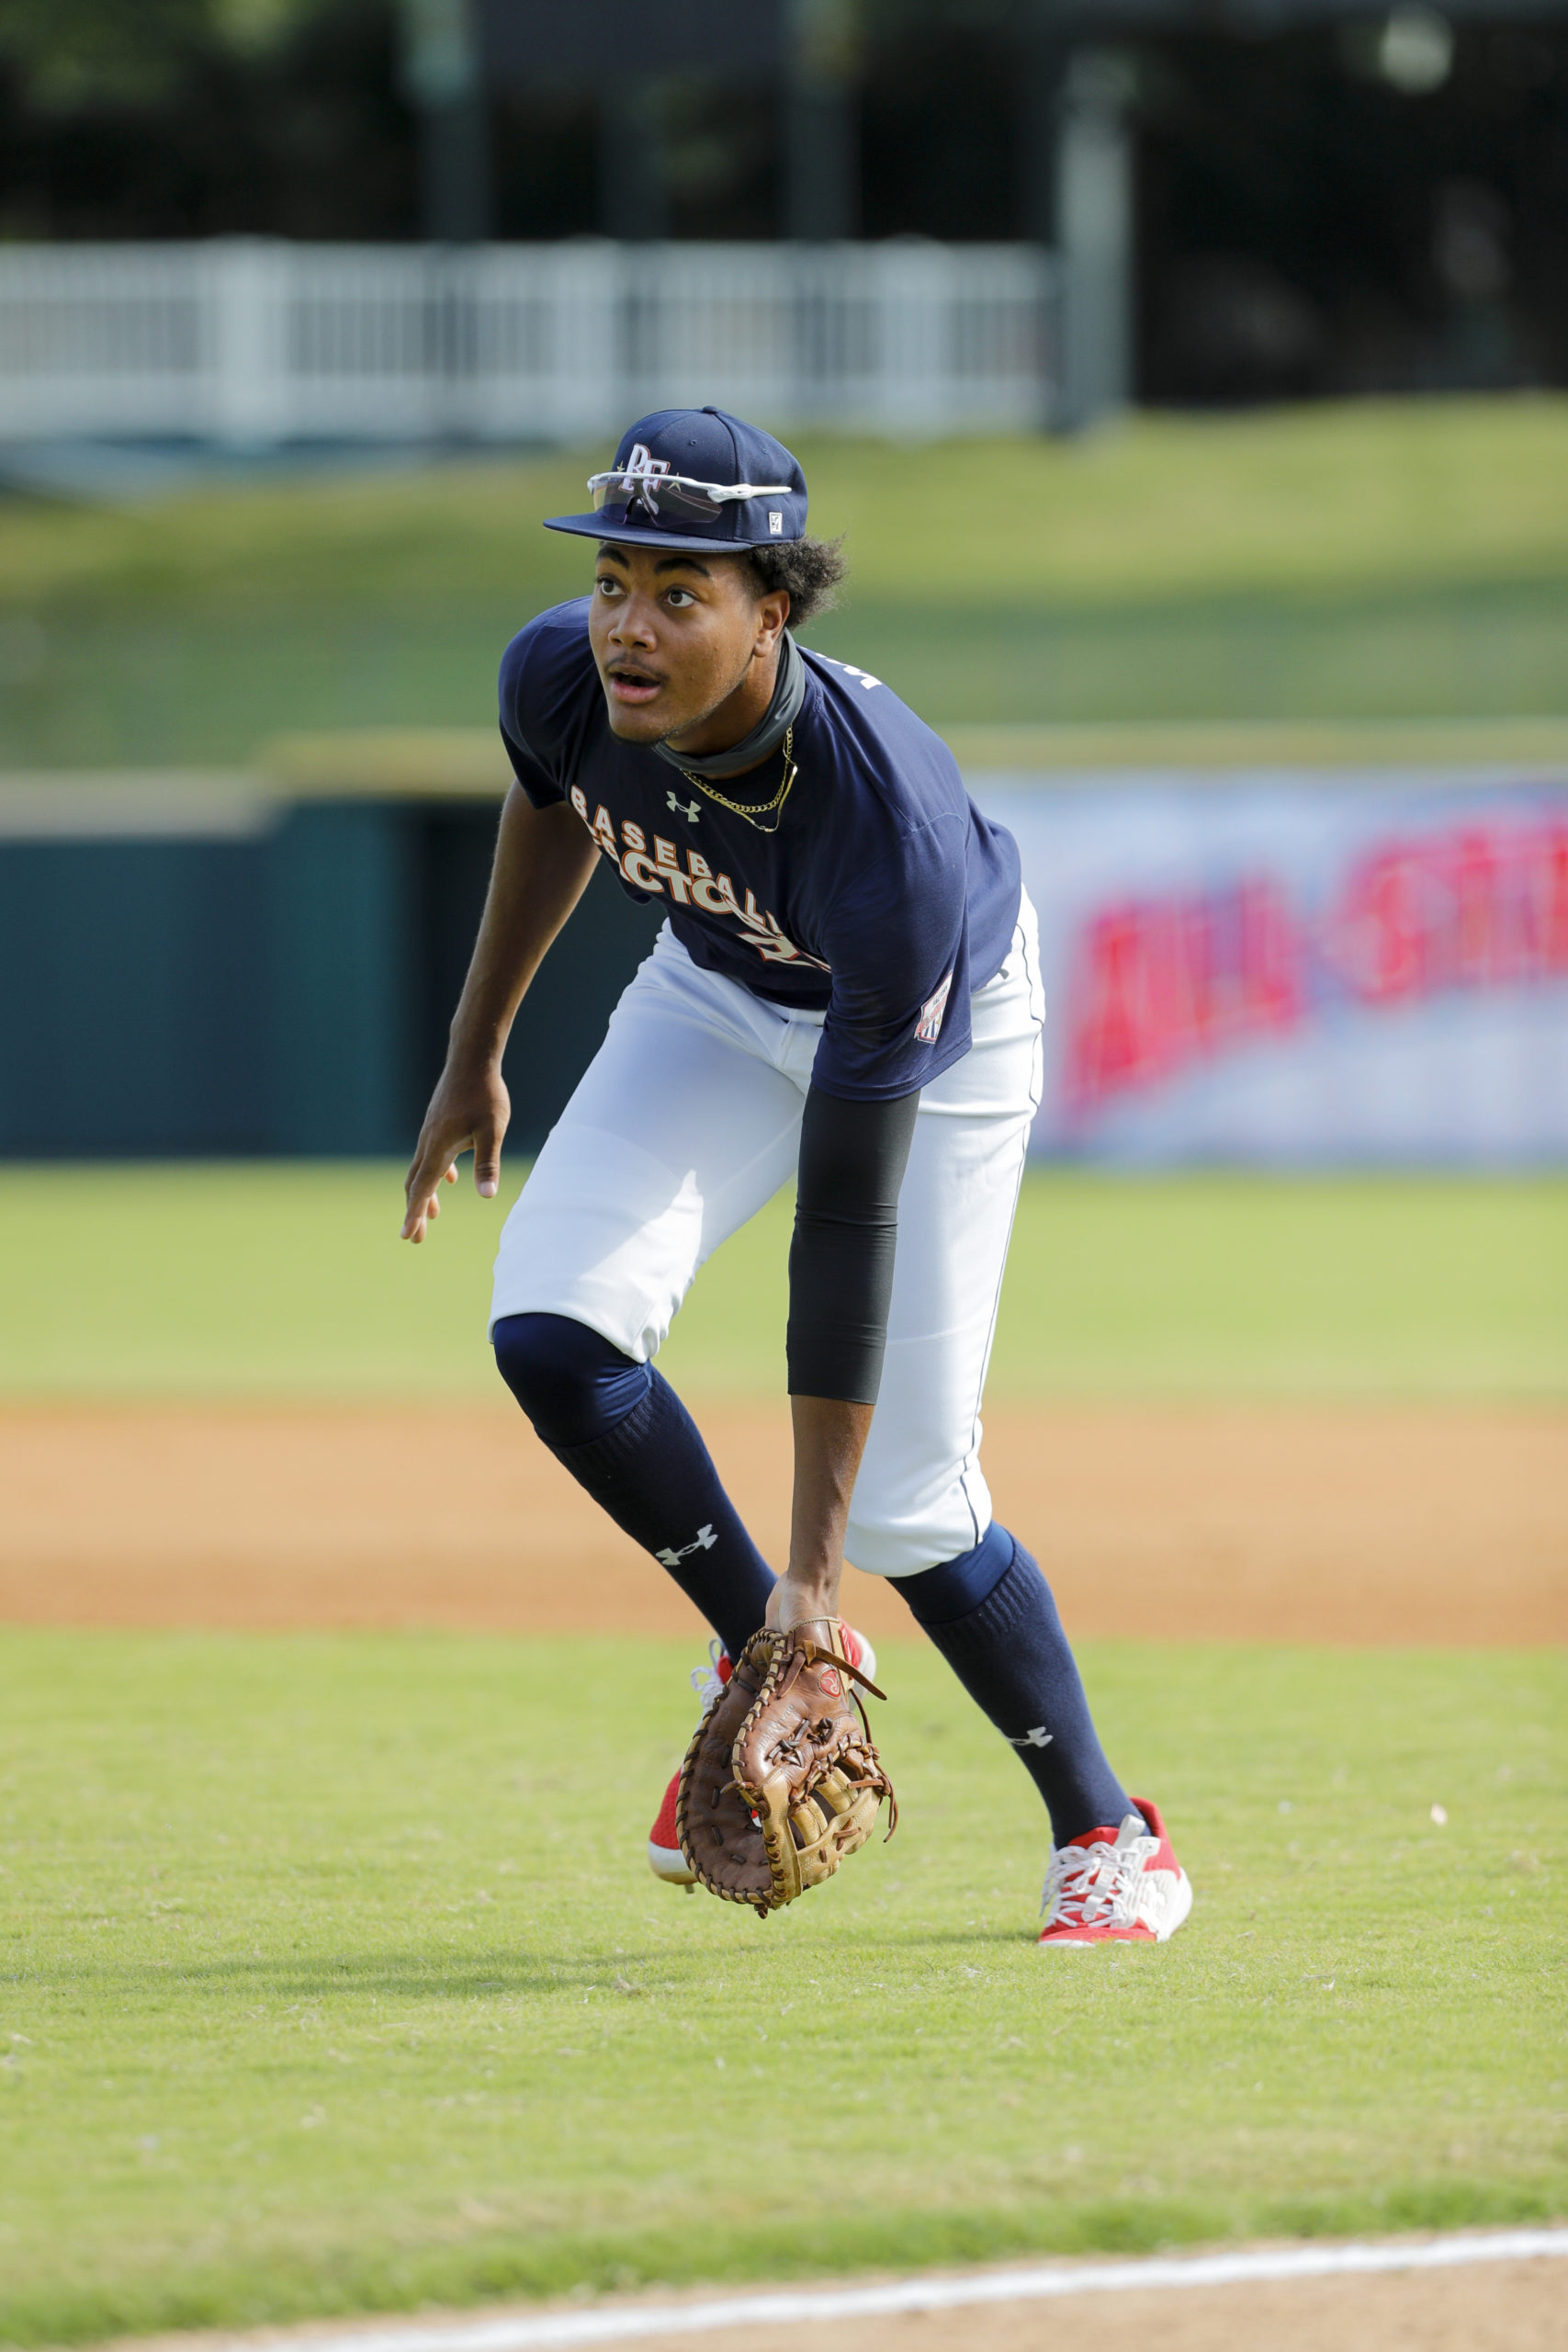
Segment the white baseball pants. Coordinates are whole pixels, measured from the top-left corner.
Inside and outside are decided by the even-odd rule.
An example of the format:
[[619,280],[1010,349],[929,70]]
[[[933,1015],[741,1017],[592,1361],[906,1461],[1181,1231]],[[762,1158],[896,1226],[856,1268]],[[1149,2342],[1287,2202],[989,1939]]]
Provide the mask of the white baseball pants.
[[[734,980],[699,968],[665,927],[619,1001],[602,1046],[552,1131],[504,1227],[495,1267],[491,1320],[526,1312],[552,1313],[587,1325],[636,1362],[653,1359],[704,1261],[795,1175],[802,1114],[824,1015],[773,1007]],[[1041,1097],[1043,1008],[1034,912],[1026,896],[1003,969],[972,999],[972,1050],[923,1091],[902,1191],[886,1354],[878,1403],[853,1498],[845,1554],[862,1571],[909,1576],[969,1550],[987,1532],[993,1511],[979,1461],[981,1397],[1030,1128]]]

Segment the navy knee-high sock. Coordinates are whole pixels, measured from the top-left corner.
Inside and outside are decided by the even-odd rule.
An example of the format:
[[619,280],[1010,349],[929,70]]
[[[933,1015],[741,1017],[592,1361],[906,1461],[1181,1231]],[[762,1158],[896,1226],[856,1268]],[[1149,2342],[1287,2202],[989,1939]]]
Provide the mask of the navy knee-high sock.
[[774,1577],[731,1504],[699,1431],[673,1389],[649,1365],[637,1363],[583,1325],[552,1315],[522,1315],[500,1319],[492,1335],[499,1369],[547,1446],[618,1525],[661,1563],[711,1624],[733,1658],[762,1623]]
[[958,1559],[896,1582],[919,1622],[976,1702],[1013,1746],[1049,1807],[1055,1842],[1059,1846],[1092,1828],[1118,1825],[1134,1808],[1104,1756],[1049,1586],[1033,1560],[1007,1531],[994,1523],[979,1545]]

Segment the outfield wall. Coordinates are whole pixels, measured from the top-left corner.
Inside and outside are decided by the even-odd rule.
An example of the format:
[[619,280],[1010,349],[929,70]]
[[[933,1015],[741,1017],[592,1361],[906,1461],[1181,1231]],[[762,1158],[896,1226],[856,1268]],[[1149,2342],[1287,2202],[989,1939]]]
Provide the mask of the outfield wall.
[[[10,1015],[0,1030],[0,1156],[25,1158],[402,1154],[412,1147],[441,1057],[485,893],[498,799],[274,799],[243,778],[211,778],[203,789],[158,779],[114,791],[63,779],[41,808],[36,780],[21,793],[0,779],[0,997]],[[654,922],[606,879],[596,877],[529,994],[505,1060],[518,1144],[540,1144],[602,1035],[615,998],[652,940]]]
[[1327,771],[1199,776],[1057,776],[1046,791],[1033,776],[971,776],[975,794],[1015,832],[1039,915],[1048,1009],[1044,1090],[1033,1143],[1041,1154],[1149,1164],[1213,1160],[1289,1165],[1380,1161],[1513,1166],[1568,1160],[1568,776]]
[[[1559,771],[971,772],[976,796],[1016,831],[1040,921],[1049,1015],[1044,1087],[1034,1142],[1041,1155],[1127,1164],[1389,1162],[1509,1167],[1568,1162],[1568,766]],[[464,780],[451,792],[269,785],[255,776],[0,780],[0,1154],[21,1157],[400,1154],[410,1148],[436,1071],[483,896],[499,796]],[[615,998],[649,944],[659,915],[597,877],[526,1001],[506,1062],[517,1144],[536,1148],[597,1043]]]

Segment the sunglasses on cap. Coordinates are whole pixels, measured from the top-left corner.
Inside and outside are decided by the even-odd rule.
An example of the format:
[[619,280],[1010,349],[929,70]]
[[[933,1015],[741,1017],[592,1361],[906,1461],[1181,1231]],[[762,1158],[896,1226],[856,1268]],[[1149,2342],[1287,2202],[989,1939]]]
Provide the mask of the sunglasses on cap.
[[790,485],[715,484],[669,472],[659,461],[636,462],[640,453],[635,452],[627,468],[590,476],[587,485],[595,512],[638,504],[656,518],[666,510],[673,516],[711,521],[716,509],[729,503],[762,497],[794,495]]

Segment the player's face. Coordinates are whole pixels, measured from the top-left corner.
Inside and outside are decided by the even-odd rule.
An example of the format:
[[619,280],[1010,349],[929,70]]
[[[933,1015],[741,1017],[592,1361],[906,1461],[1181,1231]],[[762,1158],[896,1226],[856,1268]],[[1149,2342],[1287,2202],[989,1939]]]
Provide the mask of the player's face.
[[605,545],[600,551],[590,606],[590,639],[606,699],[611,729],[623,740],[646,745],[672,738],[697,755],[739,739],[761,715],[772,690],[778,641],[788,613],[788,597],[781,593],[760,597],[736,557],[662,555],[655,548]]

